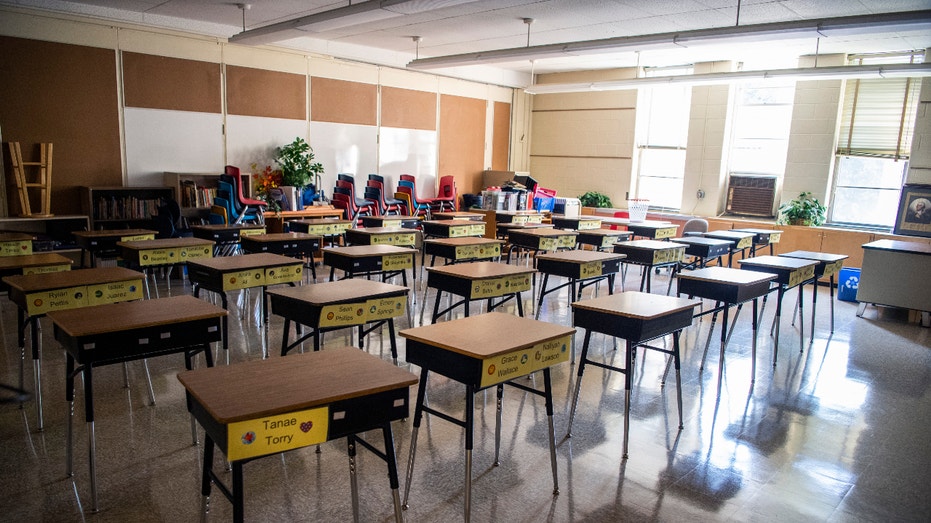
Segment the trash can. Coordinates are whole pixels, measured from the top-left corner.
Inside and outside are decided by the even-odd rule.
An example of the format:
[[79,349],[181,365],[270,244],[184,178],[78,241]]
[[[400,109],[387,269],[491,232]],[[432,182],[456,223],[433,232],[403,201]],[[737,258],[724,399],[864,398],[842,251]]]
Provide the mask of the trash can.
[[838,288],[838,299],[843,301],[856,302],[856,300],[861,268],[845,267],[839,271]]

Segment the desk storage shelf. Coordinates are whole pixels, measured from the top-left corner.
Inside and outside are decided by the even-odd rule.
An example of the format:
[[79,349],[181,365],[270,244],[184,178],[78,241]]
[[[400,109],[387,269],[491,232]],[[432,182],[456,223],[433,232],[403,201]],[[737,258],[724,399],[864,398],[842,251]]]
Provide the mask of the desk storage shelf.
[[82,211],[90,217],[90,230],[132,228],[152,228],[156,226],[152,217],[156,215],[160,197],[175,199],[175,190],[171,187],[164,186],[160,187],[81,187],[81,199]]

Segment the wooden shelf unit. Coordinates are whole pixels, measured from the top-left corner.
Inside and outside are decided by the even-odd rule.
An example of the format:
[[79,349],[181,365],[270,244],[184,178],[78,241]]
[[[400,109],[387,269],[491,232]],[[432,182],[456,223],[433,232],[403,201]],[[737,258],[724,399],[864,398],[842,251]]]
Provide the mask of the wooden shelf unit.
[[217,190],[220,173],[190,173],[164,172],[165,183],[174,189],[183,216],[190,218],[202,218],[208,214]]
[[155,225],[152,217],[157,213],[158,201],[161,197],[175,199],[175,191],[173,187],[163,186],[161,187],[81,187],[81,199],[82,211],[90,218],[90,230],[96,230],[130,228],[153,228]]

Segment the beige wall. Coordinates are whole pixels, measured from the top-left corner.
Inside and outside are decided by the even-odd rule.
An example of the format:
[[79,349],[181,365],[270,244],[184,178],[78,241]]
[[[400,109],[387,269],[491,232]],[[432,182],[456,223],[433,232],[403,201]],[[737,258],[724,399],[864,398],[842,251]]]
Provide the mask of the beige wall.
[[[931,78],[923,78],[922,83],[916,120],[916,124],[911,148],[909,168],[907,175],[907,183],[918,184],[931,184]],[[925,62],[931,62],[931,49],[927,49],[925,55]]]

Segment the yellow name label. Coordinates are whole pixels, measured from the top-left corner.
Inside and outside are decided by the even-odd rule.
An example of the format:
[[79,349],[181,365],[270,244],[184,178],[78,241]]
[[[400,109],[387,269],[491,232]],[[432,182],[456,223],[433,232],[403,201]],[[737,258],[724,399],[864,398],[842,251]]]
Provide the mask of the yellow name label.
[[593,230],[601,228],[601,220],[581,220],[578,224],[578,230]]
[[558,339],[538,344],[530,348],[512,352],[483,360],[482,371],[482,378],[479,384],[482,388],[515,379],[562,362],[568,361],[570,354],[571,334]]
[[87,295],[87,290],[86,286],[77,286],[75,287],[27,294],[26,299],[28,315],[38,315],[57,310],[63,310],[88,306]]
[[684,247],[682,248],[672,248],[655,251],[653,255],[653,264],[655,265],[664,263],[668,263],[680,261],[684,258]]
[[603,274],[602,262],[598,261],[594,261],[581,264],[579,270],[580,278],[588,278],[600,276]]
[[56,265],[29,267],[23,269],[23,275],[40,274],[44,274],[68,271],[72,268],[70,264],[56,264]]
[[265,285],[265,270],[260,268],[233,272],[223,274],[223,290],[227,291],[243,289]]
[[538,240],[537,249],[544,251],[549,251],[556,250],[560,245],[560,238],[556,237],[539,237]]
[[481,259],[492,258],[500,256],[500,244],[494,243],[496,244],[482,245],[471,245],[457,246],[455,249],[455,260],[472,259]]
[[471,299],[477,299],[498,297],[518,292],[523,292],[531,289],[531,278],[529,274],[521,274],[489,279],[480,280],[473,282],[472,287]]
[[814,277],[815,267],[814,265],[799,269],[790,273],[788,281],[788,286],[793,287],[802,283]]
[[402,221],[403,220],[397,219],[398,220],[392,219],[385,219],[381,221],[383,227],[401,227]]
[[227,459],[234,461],[278,453],[325,442],[328,435],[329,407],[320,407],[291,413],[231,423],[227,427]]
[[828,277],[832,276],[837,273],[841,270],[843,266],[844,260],[838,260],[838,261],[831,263],[826,264],[823,273],[823,277]]
[[124,236],[120,238],[120,241],[125,242],[132,241],[155,240],[155,234],[138,234],[134,235]]
[[747,248],[751,246],[754,238],[753,236],[750,236],[743,238],[738,241],[736,247],[738,249],[743,249]]
[[660,239],[671,238],[675,237],[677,231],[677,227],[670,227],[668,228],[664,228],[656,229],[654,239]]
[[177,263],[180,258],[179,253],[177,249],[151,249],[141,251],[139,255],[139,264],[142,266],[161,265],[171,263]]
[[460,226],[456,226],[448,227],[448,237],[453,238],[461,237],[465,237],[469,236],[473,234],[473,225],[462,225]]
[[32,254],[32,242],[29,240],[25,240],[21,241],[12,241],[0,242],[0,256],[15,256]]
[[293,265],[270,268],[265,269],[264,274],[264,285],[272,285],[276,284],[298,282],[302,280],[303,276],[303,264],[298,263]]
[[781,233],[771,233],[769,237],[769,243],[772,244],[779,243],[781,238]]
[[471,235],[476,236],[484,236],[485,232],[485,224],[480,222],[471,225]]
[[576,239],[575,235],[569,235],[559,236],[557,239],[557,246],[560,248],[574,248],[576,244]]
[[337,229],[337,224],[318,224],[307,226],[307,231],[309,234],[322,235],[337,234],[343,231]]
[[240,237],[245,236],[266,234],[266,230],[263,226],[262,228],[256,228],[240,229]]
[[612,246],[616,243],[617,243],[619,237],[617,236],[604,236],[601,243],[601,247],[604,248]]
[[394,245],[401,246],[414,245],[415,241],[415,233],[398,233],[394,234],[377,234],[371,236],[371,245]]
[[397,297],[372,299],[367,301],[367,313],[366,317],[367,321],[377,321],[384,320],[400,316],[404,313],[406,306],[407,296],[401,296]]
[[331,305],[324,306],[321,310],[318,322],[318,327],[337,327],[357,325],[366,323],[368,305],[366,301],[359,303],[351,303]]
[[140,279],[111,283],[91,285],[87,285],[87,305],[97,305],[115,303],[126,301],[138,300],[143,298],[143,281]]
[[411,268],[413,267],[413,254],[397,254],[393,255],[386,255],[382,257],[382,270],[401,270]]
[[184,261],[192,259],[207,258],[212,258],[212,246],[201,246],[193,247],[194,246],[180,249],[179,254],[181,261]]

